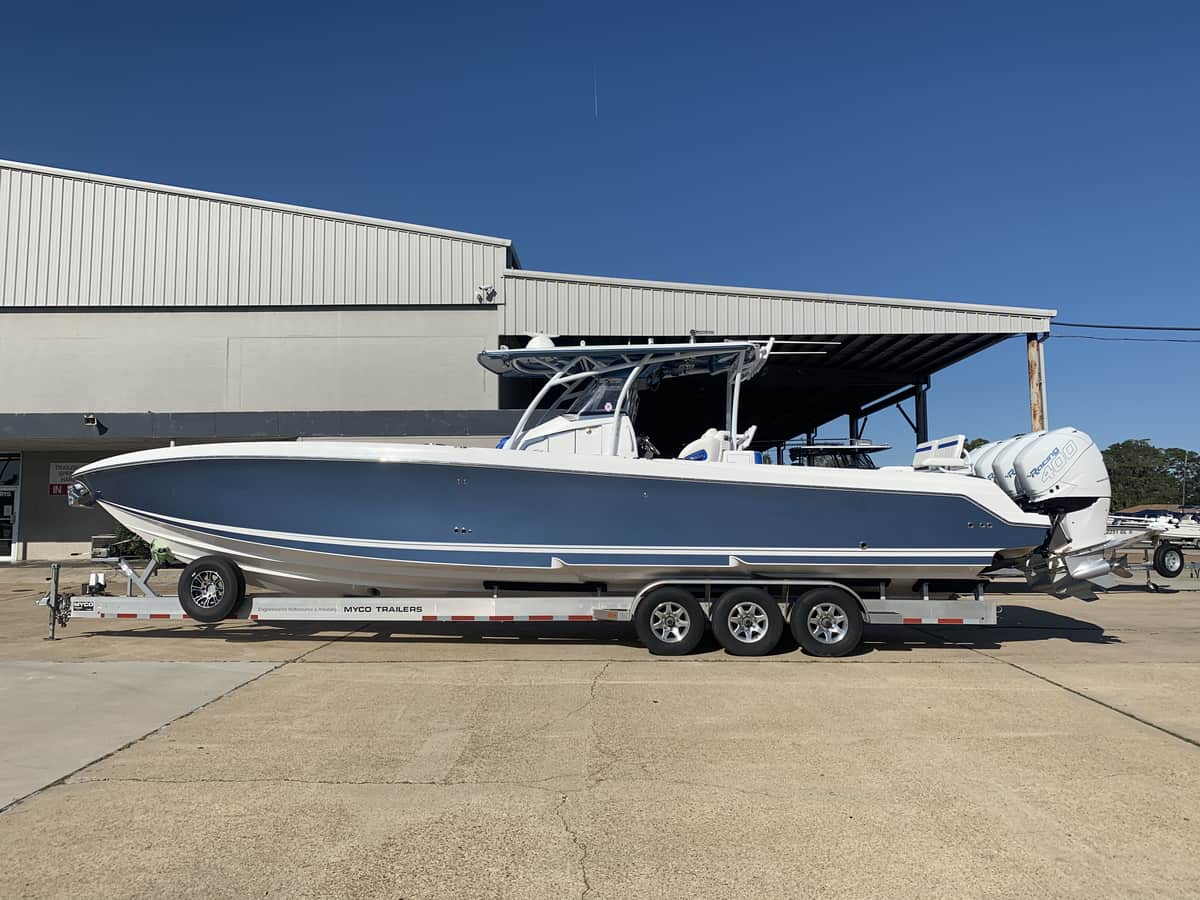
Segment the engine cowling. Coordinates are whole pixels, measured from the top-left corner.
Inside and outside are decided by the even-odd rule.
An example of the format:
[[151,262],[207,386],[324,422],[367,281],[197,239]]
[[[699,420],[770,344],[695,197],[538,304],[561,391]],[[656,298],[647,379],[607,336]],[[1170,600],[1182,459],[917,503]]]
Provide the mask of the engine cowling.
[[975,476],[990,480],[995,480],[991,467],[992,460],[1008,441],[997,441],[988,443],[971,451],[969,458],[972,472]]
[[995,483],[1001,487],[1008,495],[1019,502],[1021,495],[1015,484],[1016,474],[1015,464],[1017,458],[1030,443],[1045,433],[1043,432],[1035,432],[1021,435],[1006,441],[999,451],[991,459],[991,467]]
[[1054,523],[1048,547],[1053,553],[1065,553],[1099,545],[1105,541],[1111,498],[1111,485],[1102,453],[1090,436],[1075,428],[1060,428],[1045,433],[1026,443],[1013,463],[1018,500],[1026,509],[1051,515]]
[[1059,428],[1040,435],[1025,443],[1013,462],[1014,480],[1016,495],[1028,508],[1050,512],[1065,512],[1080,509],[1102,499],[1107,500],[1111,495],[1110,481],[1102,454],[1090,436],[1074,428]]

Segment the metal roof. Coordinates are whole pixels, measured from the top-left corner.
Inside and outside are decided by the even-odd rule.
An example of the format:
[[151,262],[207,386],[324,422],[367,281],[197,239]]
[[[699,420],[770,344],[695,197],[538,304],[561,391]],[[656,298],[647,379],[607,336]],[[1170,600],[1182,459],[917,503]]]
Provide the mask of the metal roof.
[[[597,277],[523,270],[507,270],[503,280],[502,335],[509,341],[534,332],[556,336],[560,345],[579,340],[610,342],[685,339],[694,331],[731,339],[774,337],[781,342],[760,375],[747,385],[743,398],[746,420],[758,423],[756,446],[772,446],[845,415],[861,418],[928,384],[932,374],[1012,336],[1049,331],[1055,310],[909,299]],[[643,418],[656,424],[655,440],[667,448],[687,439],[698,418],[716,421],[724,399],[719,390],[700,383],[688,394],[670,385],[641,399]],[[504,405],[520,406],[528,397],[502,386]],[[824,342],[821,352],[789,351],[789,343]]]
[[[880,402],[888,396],[910,398],[915,385],[928,384],[935,373],[1014,336],[1000,332],[965,334],[864,334],[832,333],[757,335],[751,334],[726,334],[729,339],[775,337],[778,342],[762,371],[746,385],[742,398],[745,421],[759,424],[755,447],[773,446],[846,415],[862,417],[864,410],[883,409],[893,404]],[[652,438],[663,447],[677,446],[694,436],[697,421],[718,422],[725,401],[723,385],[711,385],[702,380],[682,388],[669,384],[641,398],[642,420],[654,424]],[[501,398],[505,407],[522,407],[532,398],[532,390],[516,388],[516,380],[509,386],[501,385]],[[581,340],[616,343],[618,336],[597,337],[589,335],[563,334],[556,341],[562,345]],[[793,342],[822,342],[821,352],[788,352]],[[634,335],[627,338],[637,344],[656,335]]]
[[480,285],[497,285],[506,268],[520,265],[507,239],[9,161],[0,161],[0,307],[44,308],[105,307],[235,308],[253,306],[423,305],[477,305],[476,290]]
[[1013,334],[1048,331],[1054,310],[963,303],[612,278],[511,269],[504,272],[502,320],[504,334],[514,335],[523,333],[685,336],[694,328],[721,335],[912,334]]

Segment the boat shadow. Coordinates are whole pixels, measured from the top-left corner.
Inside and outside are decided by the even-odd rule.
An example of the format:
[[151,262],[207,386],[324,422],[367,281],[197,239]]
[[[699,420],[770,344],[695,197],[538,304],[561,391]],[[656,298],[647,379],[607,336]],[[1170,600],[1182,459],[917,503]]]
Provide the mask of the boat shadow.
[[[457,623],[377,622],[354,625],[324,622],[252,623],[228,621],[217,625],[177,624],[121,630],[96,630],[84,633],[91,637],[133,637],[145,639],[205,640],[244,644],[287,642],[366,644],[478,644],[599,645],[641,647],[630,625],[622,623],[595,622],[579,623]],[[997,626],[867,625],[860,645],[848,658],[863,657],[878,653],[911,652],[918,649],[993,650],[1019,642],[1059,640],[1100,645],[1121,643],[1119,638],[1094,623],[1033,607],[1006,605],[999,610]],[[709,632],[691,656],[726,655]],[[799,652],[795,639],[786,631],[779,645],[767,658],[774,658]]]

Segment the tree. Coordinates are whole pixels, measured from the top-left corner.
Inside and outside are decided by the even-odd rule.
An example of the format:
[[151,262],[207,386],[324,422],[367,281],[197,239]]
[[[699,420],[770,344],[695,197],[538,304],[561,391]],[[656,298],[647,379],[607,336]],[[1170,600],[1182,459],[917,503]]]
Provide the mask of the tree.
[[1179,448],[1164,449],[1167,471],[1179,486],[1177,502],[1185,502],[1189,505],[1195,505],[1200,498],[1200,455],[1193,451]]
[[1142,504],[1161,504],[1167,507],[1179,505],[1183,496],[1185,475],[1189,495],[1200,495],[1200,460],[1195,452],[1176,448],[1165,449],[1154,447],[1148,439],[1132,439],[1113,444],[1103,452],[1112,487],[1112,507],[1116,510]]
[[964,445],[964,450],[968,452],[972,451],[990,442],[989,439],[981,437],[967,439]]
[[119,523],[114,527],[114,536],[116,540],[113,548],[115,554],[127,558],[148,559],[150,555],[150,545],[142,538]]

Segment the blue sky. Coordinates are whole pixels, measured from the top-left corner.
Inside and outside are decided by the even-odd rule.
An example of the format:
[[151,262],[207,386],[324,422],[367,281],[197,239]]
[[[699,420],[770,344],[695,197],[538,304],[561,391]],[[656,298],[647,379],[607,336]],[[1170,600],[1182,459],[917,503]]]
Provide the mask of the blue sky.
[[[9,6],[0,33],[0,156],[512,237],[526,268],[1054,308],[1067,321],[1200,325],[1200,8],[1192,4],[821,3],[759,9],[749,4],[307,4]],[[1102,444],[1130,436],[1200,449],[1200,344],[1096,342],[1053,337],[1047,347],[1050,421],[1089,429]],[[1000,437],[1028,427],[1023,342],[1011,341],[935,378],[930,429]],[[898,413],[873,418],[871,436],[912,446]]]

